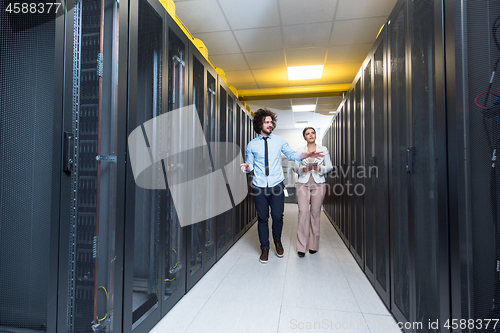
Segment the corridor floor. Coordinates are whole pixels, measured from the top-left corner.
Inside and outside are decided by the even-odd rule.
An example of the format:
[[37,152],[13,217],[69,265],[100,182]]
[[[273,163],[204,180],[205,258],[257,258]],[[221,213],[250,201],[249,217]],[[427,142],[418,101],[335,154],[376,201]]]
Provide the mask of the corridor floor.
[[260,251],[256,223],[233,246],[149,333],[184,332],[222,333],[309,332],[331,332],[382,333],[401,332],[397,327],[396,322],[390,314],[336,231],[323,213],[321,219],[321,234],[319,251],[312,255],[307,252],[305,258],[299,258],[295,250],[297,227],[297,204],[286,204],[282,241],[285,251],[284,258],[277,258],[272,240],[268,264],[259,263]]

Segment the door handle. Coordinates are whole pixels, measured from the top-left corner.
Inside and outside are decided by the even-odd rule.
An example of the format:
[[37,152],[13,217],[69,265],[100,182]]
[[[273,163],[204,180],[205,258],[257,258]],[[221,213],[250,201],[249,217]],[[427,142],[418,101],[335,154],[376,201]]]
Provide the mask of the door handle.
[[407,150],[407,160],[406,171],[408,174],[412,174],[413,172],[413,147],[408,147]]

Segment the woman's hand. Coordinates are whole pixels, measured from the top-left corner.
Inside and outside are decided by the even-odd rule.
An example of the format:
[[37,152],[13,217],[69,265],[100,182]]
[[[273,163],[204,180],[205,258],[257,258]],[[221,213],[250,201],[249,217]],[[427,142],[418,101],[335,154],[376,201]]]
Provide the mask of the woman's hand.
[[312,170],[319,172],[321,171],[321,166],[317,165],[313,165],[315,166],[311,166],[303,167],[303,172],[306,173],[310,171],[314,171]]

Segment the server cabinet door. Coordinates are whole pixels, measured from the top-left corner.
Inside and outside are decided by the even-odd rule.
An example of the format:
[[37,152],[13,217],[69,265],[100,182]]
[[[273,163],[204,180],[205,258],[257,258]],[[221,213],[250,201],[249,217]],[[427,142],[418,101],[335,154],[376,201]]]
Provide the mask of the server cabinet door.
[[363,258],[364,246],[364,213],[363,204],[365,191],[364,186],[364,176],[365,176],[363,151],[364,147],[364,121],[362,103],[362,71],[359,72],[353,93],[354,101],[353,127],[352,134],[353,134],[352,165],[352,189],[347,188],[352,193],[348,193],[352,199],[352,221],[353,225],[352,246],[353,253],[361,268],[364,269],[364,262]]
[[365,138],[364,160],[363,167],[365,179],[364,180],[364,214],[365,226],[364,230],[365,236],[365,254],[364,259],[365,269],[365,273],[374,285],[374,257],[375,253],[374,248],[375,231],[374,214],[374,201],[372,177],[371,169],[374,167],[370,164],[374,162],[373,144],[374,146],[373,135],[372,98],[373,94],[372,92],[373,54],[370,53],[363,67],[363,98]]
[[[228,86],[219,78],[218,86],[219,92],[218,124],[219,142],[223,143],[227,143],[230,138],[232,139],[232,127],[229,126],[229,118],[231,117],[228,113],[228,105],[230,100],[232,104],[232,98],[228,92]],[[229,249],[233,241],[233,226],[232,209],[217,216],[217,261]],[[216,156],[222,156],[222,151],[215,151]],[[232,105],[230,110],[232,111]]]
[[[206,75],[207,115],[204,126],[207,139],[207,142],[217,142],[217,86],[218,86],[216,81],[217,75],[215,70],[207,69]],[[206,242],[205,240],[206,247],[205,266],[207,270],[216,262],[216,243],[217,236],[216,221],[216,217],[212,217],[206,224]],[[211,154],[213,159],[214,152],[212,150]]]
[[349,246],[347,237],[349,221],[348,220],[349,215],[348,212],[348,205],[347,196],[344,189],[345,189],[348,175],[348,170],[347,168],[349,164],[347,163],[348,159],[348,136],[347,125],[348,115],[347,111],[348,105],[348,99],[346,98],[341,110],[341,163],[340,165],[341,169],[340,182],[342,191],[340,200],[341,202],[341,236],[346,244]]
[[[204,264],[205,246],[204,239],[205,221],[202,221],[186,226],[187,239],[186,254],[187,290],[191,289],[194,284],[200,279],[204,272],[203,268]],[[205,120],[206,116],[205,97],[205,67],[199,59],[198,51],[190,43],[189,62],[189,100],[196,108],[196,114],[205,134]],[[202,172],[204,175],[213,172],[213,167],[208,148],[192,156],[196,159],[190,162],[195,163],[199,163],[204,166]],[[207,197],[208,193],[200,193],[199,192],[193,193],[192,199],[197,205],[199,210],[208,211],[209,207],[204,207],[208,202]],[[186,171],[195,171],[187,166]]]
[[[39,332],[55,332],[58,288],[57,278],[60,212],[62,148],[62,134],[63,69],[60,65],[63,61],[64,27],[64,15],[45,18],[37,22],[36,15],[10,14],[5,7],[11,2],[1,1],[0,6],[0,198],[0,326],[2,331],[35,330]],[[63,298],[68,290],[61,290]],[[66,218],[62,223],[69,223]],[[67,184],[69,176],[65,176]]]
[[398,321],[409,322],[412,309],[411,300],[411,285],[409,231],[409,220],[408,193],[410,185],[407,167],[411,167],[408,163],[408,157],[409,151],[407,105],[407,87],[406,68],[407,64],[406,51],[406,28],[407,22],[406,9],[406,3],[402,1],[388,27],[389,41],[388,61],[390,62],[389,75],[389,105],[390,161],[389,174],[391,207],[390,212],[391,234],[391,308]]
[[121,327],[121,287],[121,276],[116,274],[121,270],[120,253],[117,258],[117,245],[122,243],[122,234],[117,234],[116,216],[123,207],[123,194],[117,192],[118,186],[117,177],[123,177],[124,173],[122,155],[118,158],[118,130],[123,130],[125,123],[118,120],[118,28],[119,6],[115,1],[74,1],[72,23],[73,42],[72,55],[72,123],[71,138],[67,137],[68,154],[72,155],[72,166],[68,169],[71,175],[70,210],[70,220],[68,224],[69,251],[67,281],[67,332],[84,332],[92,330],[112,331]]
[[[410,217],[413,221],[415,269],[414,288],[415,318],[425,323],[447,320],[450,316],[449,307],[449,264],[445,258],[449,258],[448,243],[447,208],[447,185],[446,166],[439,151],[443,151],[444,142],[437,139],[444,136],[444,129],[437,126],[441,110],[437,108],[436,95],[441,93],[436,88],[437,77],[436,62],[440,58],[435,56],[438,45],[435,40],[436,30],[441,34],[441,25],[436,25],[435,16],[440,17],[439,12],[435,14],[435,2],[440,6],[440,2],[435,1],[425,2],[409,2],[408,9],[410,25],[411,79],[411,116],[412,134],[411,143],[413,156],[412,187],[410,199],[411,204]],[[431,331],[429,328],[418,331]]]
[[[186,139],[182,136],[190,136],[189,142],[196,142],[203,139],[204,135],[195,129],[193,120],[197,115],[178,111],[187,106],[188,88],[187,64],[188,40],[175,21],[167,14],[168,27],[167,32],[167,49],[166,66],[168,73],[167,90],[168,102],[163,109],[168,113],[173,112],[172,121],[168,130],[172,139],[168,144],[174,152],[181,152],[181,160],[167,160],[165,167],[169,185],[165,193],[168,204],[165,214],[165,223],[162,231],[161,240],[165,247],[165,256],[163,260],[163,277],[164,289],[162,299],[162,315],[166,314],[185,293],[185,285],[186,269],[184,265],[185,249],[185,228],[182,228],[179,213],[192,212],[195,208],[196,200],[178,202],[174,202],[174,197],[184,197],[180,192],[172,193],[173,184],[181,184],[194,178],[193,173],[196,159],[194,146],[186,147]],[[185,185],[181,188],[176,186],[176,191],[189,191],[189,193],[196,193],[195,188]],[[192,133],[180,132],[186,123],[193,124],[188,130],[194,129]]]
[[[235,103],[235,96],[228,90],[228,98],[227,121],[227,143],[235,143],[235,112],[236,108]],[[226,233],[230,233],[231,237],[231,247],[236,238],[237,233],[236,222],[236,208],[234,200],[233,200],[230,188],[228,186],[228,193],[230,193],[232,204],[232,209],[227,212],[228,219],[226,226]],[[228,145],[225,156],[229,156],[230,148]]]
[[389,306],[390,302],[390,274],[389,270],[390,266],[389,245],[389,216],[388,161],[388,140],[387,136],[388,130],[387,100],[386,39],[387,29],[385,27],[381,33],[382,38],[374,45],[373,64],[373,136],[374,141],[370,164],[374,168],[369,172],[372,177],[374,203],[373,201],[374,215],[374,256],[375,288],[386,305]]
[[[240,102],[236,100],[235,114],[235,118],[234,122],[235,126],[235,138],[234,143],[240,148],[239,151],[241,153],[242,138],[243,126],[243,118],[244,116]],[[244,231],[245,223],[243,216],[243,204],[244,200],[236,204],[235,211],[234,229],[235,231],[235,240],[239,239],[243,235]],[[234,170],[236,172],[241,172],[238,165],[238,169]],[[244,152],[241,157],[244,158]]]
[[[161,118],[166,101],[164,92],[166,83],[165,26],[165,12],[162,6],[154,1],[141,0],[130,3],[130,25],[131,29],[130,46],[130,64],[128,134],[130,166],[127,179],[124,292],[123,332],[136,331],[140,332],[150,330],[161,319],[161,301],[165,290],[164,275],[162,270],[165,253],[161,238],[161,228],[169,222],[170,212],[174,209],[167,194],[163,162],[153,163],[153,158],[150,154],[150,147],[160,150],[168,150],[168,133],[161,132],[157,126],[149,125]],[[150,161],[150,175],[145,177],[149,184],[141,184],[139,176],[134,174],[140,161]]]

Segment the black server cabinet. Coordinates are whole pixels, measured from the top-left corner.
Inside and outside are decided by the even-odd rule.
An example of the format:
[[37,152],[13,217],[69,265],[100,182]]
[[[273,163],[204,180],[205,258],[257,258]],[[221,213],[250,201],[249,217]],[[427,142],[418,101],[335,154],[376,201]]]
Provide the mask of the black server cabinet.
[[62,161],[61,155],[63,131],[62,124],[64,84],[64,72],[60,64],[64,62],[64,8],[59,9],[63,15],[26,19],[27,15],[8,13],[7,6],[10,2],[3,1],[0,5],[0,120],[0,323],[0,331],[33,330],[53,333],[56,329],[58,284],[57,279],[59,232]]
[[407,111],[407,61],[406,48],[407,4],[401,1],[394,11],[388,26],[388,61],[390,65],[388,69],[389,101],[388,105],[389,113],[389,175],[391,239],[391,309],[397,320],[401,322],[410,322],[413,309],[410,297],[410,263],[414,261],[410,256],[410,243],[408,196],[410,185],[406,168],[408,161],[408,135],[409,129]]
[[390,18],[388,26],[388,41],[389,177],[391,241],[391,310],[397,320],[408,323],[404,329],[408,331],[432,331],[427,323],[441,320],[441,326],[449,317],[449,287],[448,256],[447,189],[446,162],[437,154],[445,150],[446,142],[442,139],[444,106],[436,102],[436,95],[443,91],[436,89],[436,82],[443,79],[443,71],[437,72],[435,68],[443,68],[436,63],[443,60],[435,55],[442,54],[442,47],[439,43],[441,31],[440,2],[400,2]]
[[[167,251],[161,237],[164,233],[160,231],[169,221],[168,213],[171,209],[166,191],[159,184],[157,189],[148,189],[137,186],[132,170],[129,166],[127,173],[125,232],[123,326],[123,332],[145,331],[153,327],[161,317],[162,296],[165,292],[163,260]],[[167,24],[163,7],[157,1],[140,0],[130,3],[130,30],[129,69],[129,107],[127,135],[131,135],[136,128],[143,129],[144,123],[164,114],[167,107],[166,88],[168,71],[166,57]],[[163,175],[161,166],[154,166],[156,175]],[[128,156],[132,156],[132,147],[129,143]],[[157,176],[156,183],[161,183],[161,177]],[[129,165],[134,164],[131,159]]]
[[[232,119],[232,114],[234,99],[232,94],[226,83],[218,76],[218,92],[219,96],[218,115],[218,142],[225,143],[229,142],[228,140],[233,138],[232,133],[232,127],[229,123],[229,119]],[[232,209],[217,216],[217,236],[216,240],[217,252],[217,260],[222,257],[233,244],[233,209]],[[216,156],[221,156],[222,152],[215,151]],[[229,111],[229,110],[231,110],[231,115]]]
[[127,28],[119,35],[124,22],[119,20],[120,14],[127,15],[127,2],[122,9],[114,1],[75,1],[68,4],[66,17],[65,62],[66,67],[63,129],[63,169],[65,173],[61,179],[61,213],[60,222],[58,331],[83,332],[90,330],[110,331],[121,330],[122,270],[122,255],[123,233],[122,224],[117,222],[123,218],[123,204],[124,196],[123,185],[118,180],[123,178],[125,172],[122,139],[126,127],[124,107],[126,96],[118,94],[123,87],[118,79],[126,77],[126,71],[119,70],[118,64],[124,62],[125,57],[119,58],[119,50],[124,50],[122,43],[127,41]]
[[[205,141],[208,145],[206,150],[201,154],[193,156],[193,163],[199,163],[204,165],[206,169],[203,170],[203,174],[208,174],[214,171],[214,165],[210,151],[210,142],[213,142],[213,138],[215,134],[214,121],[211,117],[214,117],[215,103],[215,94],[216,88],[214,84],[216,75],[215,71],[191,42],[189,44],[189,102],[196,107],[197,115],[204,134]],[[212,218],[190,225],[186,227],[187,242],[186,255],[187,290],[191,289],[194,285],[208,270],[215,262],[215,218]],[[210,205],[210,201],[201,196],[199,199],[194,197],[197,206],[192,209],[202,209],[208,211],[210,207],[204,207],[201,205]],[[201,163],[201,159],[204,161],[210,161],[210,163]]]
[[349,116],[348,112],[349,106],[348,98],[348,94],[342,107],[342,171],[342,175],[341,182],[343,191],[342,192],[342,231],[341,236],[345,244],[349,248],[349,213],[348,197],[345,190],[349,175],[348,169],[350,164],[349,161],[349,139],[348,124]]
[[[217,74],[213,68],[206,66],[206,90],[207,116],[204,127],[206,135],[207,142],[216,142],[218,137],[217,128],[218,128],[217,119],[217,99],[218,93]],[[216,217],[212,217],[206,227],[206,247],[205,268],[208,269],[214,264],[217,259],[217,252],[216,248],[217,244],[217,223]],[[211,152],[213,161],[214,155],[213,157],[214,152]]]
[[[164,281],[165,288],[162,298],[162,317],[166,314],[185,293],[185,279],[187,267],[185,267],[185,236],[186,228],[181,227],[180,221],[173,200],[173,194],[167,189],[166,194],[170,207],[166,213],[167,221],[161,238],[165,245],[165,257],[163,261]],[[188,62],[188,48],[189,42],[188,38],[170,15],[166,14],[168,26],[167,35],[167,49],[166,58],[168,75],[167,90],[167,112],[173,112],[188,106],[188,72],[186,66]],[[173,141],[171,145],[177,146],[176,151],[183,147],[182,136],[186,133],[181,133],[175,124],[170,128],[172,137],[178,139]],[[166,172],[174,172],[174,179],[184,179],[185,166],[180,165],[165,165]],[[192,211],[196,202],[182,202],[182,205],[187,205],[189,211]],[[193,161],[194,150],[191,151],[187,161]],[[177,119],[174,123],[184,123],[185,120]],[[192,115],[180,114],[181,117],[191,117]],[[194,135],[199,135],[195,131]]]
[[347,194],[350,198],[351,202],[351,239],[350,243],[352,252],[356,260],[362,269],[364,269],[363,249],[364,247],[363,241],[364,237],[364,212],[363,208],[364,192],[364,158],[363,154],[364,144],[364,135],[363,133],[364,127],[362,101],[362,71],[360,71],[355,79],[354,89],[351,92],[351,105],[352,109],[351,114],[351,139],[352,145],[350,150],[351,154],[351,170],[350,168],[351,183],[346,188]]
[[[500,206],[498,161],[500,134],[499,90],[500,82],[498,72],[500,49],[498,37],[500,7],[498,2],[486,0],[473,2],[445,1],[446,35],[446,84],[448,136],[448,152],[450,183],[450,208],[452,298],[453,310],[452,317],[467,321],[471,319],[477,320],[471,327],[478,327],[482,321],[482,331],[492,332],[499,329],[494,320],[487,325],[486,319],[498,319],[500,315],[500,285],[499,280],[500,236],[498,208]],[[467,328],[461,331],[472,331]]]
[[[373,141],[370,153],[366,153],[366,164],[370,169],[367,181],[371,183],[372,207],[371,217],[374,225],[373,238],[373,278],[372,283],[385,304],[389,307],[390,299],[390,282],[389,221],[389,209],[388,172],[388,125],[387,102],[387,64],[386,60],[387,40],[387,25],[385,25],[372,49],[371,55],[372,67],[372,102],[371,136]],[[369,212],[367,203],[364,211]],[[370,196],[366,195],[368,201]]]
[[[244,107],[238,99],[236,99],[235,102],[234,116],[235,130],[235,135],[234,142],[239,148],[238,152],[241,153],[242,158],[244,158],[245,154],[241,149],[242,145],[243,123],[245,115],[243,111]],[[234,203],[237,205],[234,208],[235,213],[234,214],[235,217],[234,222],[234,238],[235,242],[242,236],[245,230],[245,221],[243,215],[243,210],[244,200],[238,203]],[[237,172],[241,172],[238,165],[238,170],[234,170]]]
[[147,186],[140,186],[133,177],[133,170],[129,169],[127,184],[124,308],[124,331],[143,331],[151,328],[185,294],[186,274],[185,228],[181,228],[179,210],[188,206],[175,207],[171,184],[182,183],[183,160],[179,162],[167,157],[159,159],[156,152],[183,152],[181,126],[190,120],[189,115],[182,111],[187,104],[188,90],[186,65],[188,61],[187,54],[188,40],[174,21],[157,1],[141,0],[131,4],[131,18],[129,102],[129,153],[131,165],[145,158],[151,162],[148,166],[150,174],[146,174],[144,178],[148,180]]
[[365,224],[364,229],[365,238],[364,261],[365,273],[373,285],[374,283],[374,243],[376,228],[375,230],[374,211],[374,197],[373,193],[374,189],[372,184],[371,171],[373,167],[370,163],[374,163],[374,158],[373,147],[374,143],[373,136],[372,111],[372,90],[373,56],[371,52],[362,66],[363,84],[363,99],[364,119],[363,117],[365,131],[364,135],[365,139],[364,156],[364,162],[362,166],[364,173],[364,200],[363,211]]

